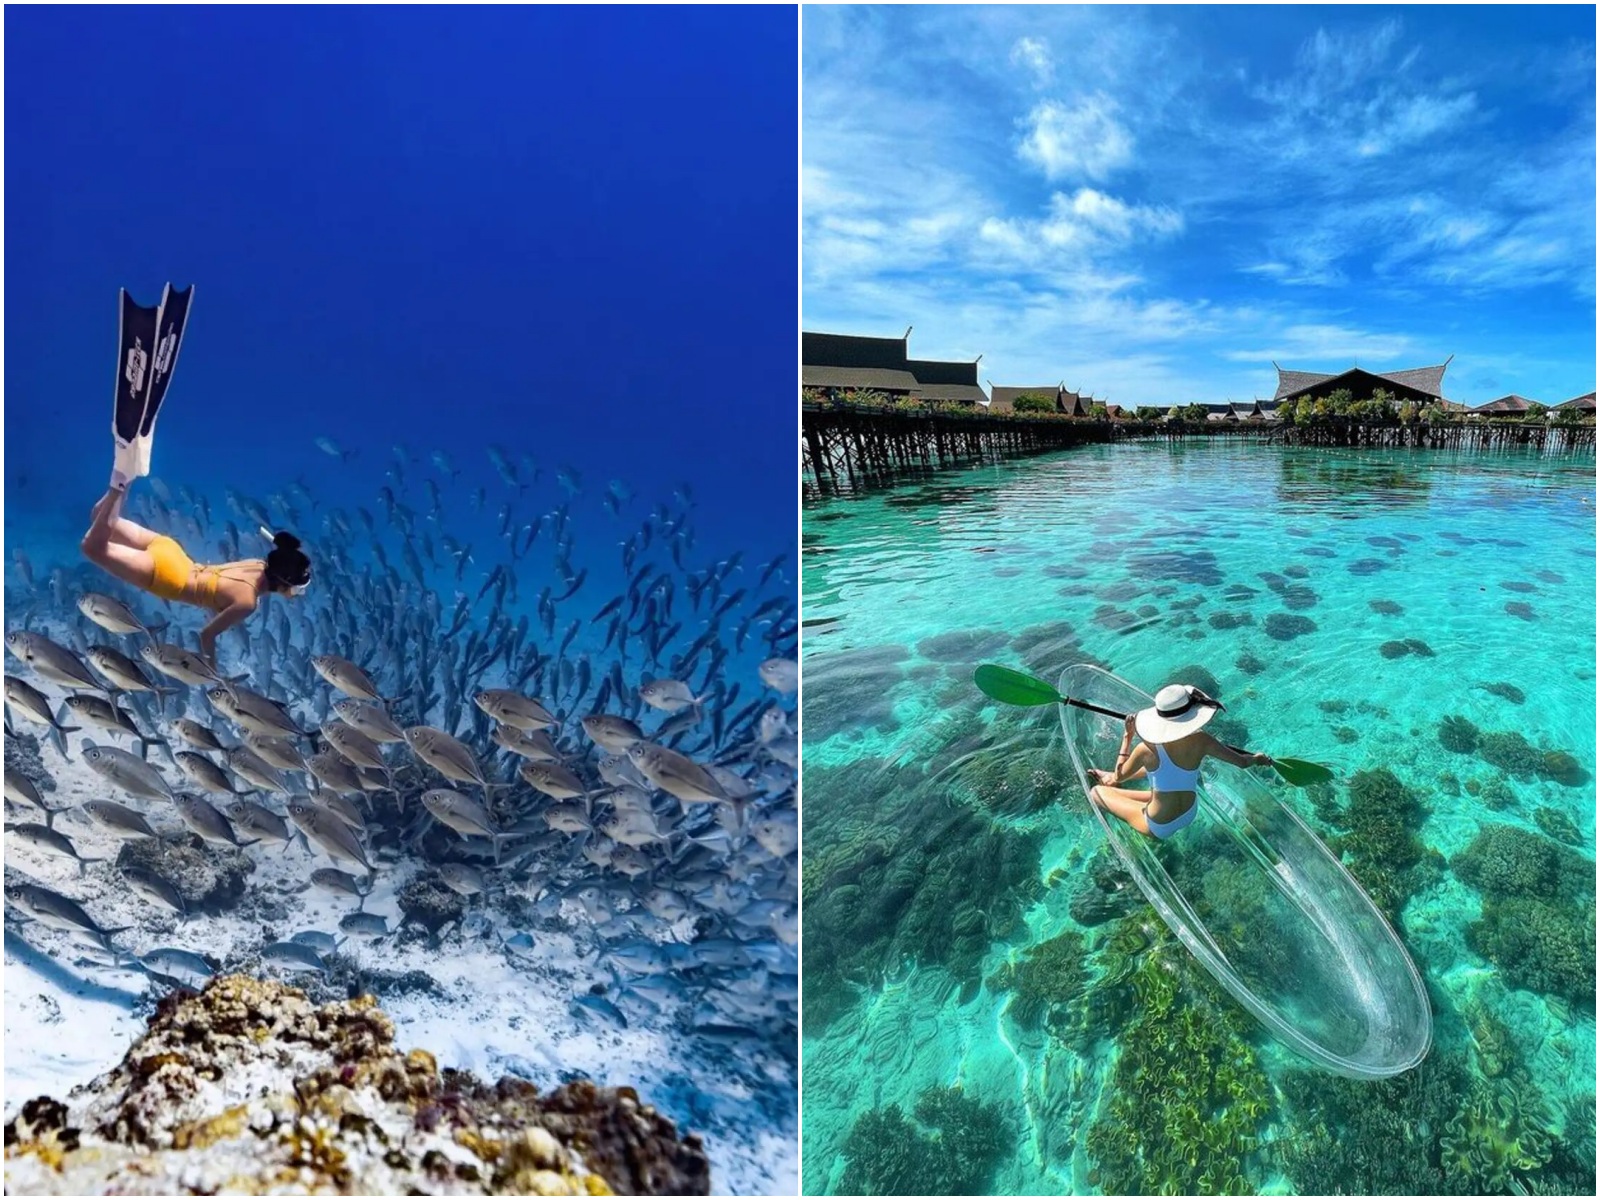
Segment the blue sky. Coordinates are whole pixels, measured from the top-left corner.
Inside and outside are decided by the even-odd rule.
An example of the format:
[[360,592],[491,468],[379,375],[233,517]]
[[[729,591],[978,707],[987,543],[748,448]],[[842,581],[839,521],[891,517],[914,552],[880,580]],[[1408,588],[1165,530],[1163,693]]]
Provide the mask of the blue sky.
[[984,382],[1017,385],[1059,382],[1125,404],[1271,397],[1278,364],[1307,370],[1392,369],[1452,361],[1444,381],[1448,398],[1474,404],[1512,392],[1553,403],[1595,388],[1595,15],[1593,7],[806,7],[802,24],[803,323],[807,329],[897,336],[911,324],[914,355],[981,361]]

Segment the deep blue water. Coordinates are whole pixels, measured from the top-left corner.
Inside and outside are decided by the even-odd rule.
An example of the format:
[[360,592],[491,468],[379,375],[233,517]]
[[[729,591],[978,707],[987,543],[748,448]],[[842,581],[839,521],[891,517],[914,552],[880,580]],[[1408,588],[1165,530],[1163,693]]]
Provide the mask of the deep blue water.
[[299,474],[339,500],[342,472],[311,443],[322,434],[372,460],[395,440],[450,453],[467,481],[494,481],[487,442],[647,490],[693,479],[704,536],[728,548],[790,544],[798,516],[792,451],[796,184],[795,13],[771,11],[493,9],[41,8],[6,12],[6,480],[8,501],[79,522],[107,475],[118,287],[153,305],[165,281],[198,287],[179,372],[161,421],[154,472],[197,486],[266,491]]
[[[276,695],[293,690],[308,724],[322,719],[331,696],[303,671],[306,653],[342,652],[392,681],[413,663],[373,648],[384,614],[353,613],[332,594],[357,576],[392,571],[401,607],[437,604],[445,628],[460,597],[477,600],[442,662],[466,661],[496,599],[480,591],[497,566],[515,571],[498,634],[523,617],[549,666],[544,696],[573,695],[560,737],[575,769],[593,774],[595,754],[577,724],[618,652],[601,610],[629,584],[624,542],[673,587],[660,668],[651,671],[636,637],[617,664],[635,709],[638,685],[715,633],[728,655],[700,653],[693,682],[723,688],[724,710],[795,705],[756,676],[760,660],[795,653],[798,500],[792,449],[796,306],[796,13],[781,9],[126,9],[6,12],[5,622],[88,640],[70,599],[87,586],[103,587],[155,618],[161,607],[84,565],[76,545],[109,474],[119,288],[154,306],[165,282],[197,288],[178,366],[156,428],[151,479],[134,483],[128,513],[179,538],[197,562],[260,554],[250,503],[302,537],[315,568],[311,593],[218,642],[224,666]],[[700,964],[680,1007],[636,998],[624,1033],[568,1009],[589,987],[622,982],[594,953],[594,900],[546,896],[532,926],[558,966],[540,978],[519,1034],[488,1008],[475,1024],[409,1015],[403,1034],[444,1039],[443,1056],[492,1076],[552,1043],[570,1072],[627,1085],[708,1140],[716,1190],[792,1192],[796,1180],[793,949],[770,926],[794,900],[785,864],[736,830],[730,848],[691,849],[739,878],[683,884],[656,845],[650,881],[692,892],[688,923],[644,935],[664,944],[717,933],[752,946],[749,962]],[[754,722],[723,739],[721,722],[695,754],[766,773],[753,812],[793,808],[793,767],[755,757]],[[448,942],[439,967],[501,989],[503,928],[480,943]],[[455,726],[449,698],[409,720],[452,726],[511,781],[517,761],[489,747],[469,701]],[[7,1076],[74,1083],[107,1068],[97,1045],[71,1064],[11,1060]],[[117,901],[110,865],[60,885],[98,912]],[[218,921],[186,933],[232,964],[231,928]],[[743,1042],[695,1043],[686,1031],[692,1025],[754,1027]],[[47,746],[63,811],[84,781]],[[50,991],[38,967],[40,955],[11,962],[11,975]],[[164,928],[130,933],[135,953],[178,937]],[[269,670],[256,633],[269,629],[287,654]],[[584,870],[574,842],[551,856],[567,872]],[[192,612],[163,635],[194,644]],[[511,554],[500,509],[511,503],[519,554]],[[539,617],[540,593],[559,601],[550,632]],[[713,805],[677,813],[680,834]],[[425,565],[411,572],[401,556],[408,539]],[[196,692],[184,714],[213,719]],[[759,888],[759,913],[732,917]],[[635,878],[595,872],[618,892]],[[384,528],[391,501],[411,515]],[[625,899],[612,912],[648,924]]]

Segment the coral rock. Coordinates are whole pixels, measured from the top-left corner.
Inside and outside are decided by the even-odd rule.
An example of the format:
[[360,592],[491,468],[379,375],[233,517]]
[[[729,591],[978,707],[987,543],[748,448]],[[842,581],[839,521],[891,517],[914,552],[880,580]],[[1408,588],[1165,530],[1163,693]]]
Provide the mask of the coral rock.
[[117,1067],[62,1101],[42,1097],[29,1102],[4,1129],[8,1194],[160,1194],[263,1193],[596,1195],[709,1193],[709,1164],[696,1136],[679,1137],[672,1123],[641,1102],[633,1091],[578,1082],[542,1096],[531,1084],[508,1078],[490,1086],[463,1072],[441,1071],[422,1049],[402,1055],[394,1046],[394,1026],[370,996],[316,1008],[298,988],[229,975],[212,981],[202,993],[175,992],[161,1003],[146,1032]]

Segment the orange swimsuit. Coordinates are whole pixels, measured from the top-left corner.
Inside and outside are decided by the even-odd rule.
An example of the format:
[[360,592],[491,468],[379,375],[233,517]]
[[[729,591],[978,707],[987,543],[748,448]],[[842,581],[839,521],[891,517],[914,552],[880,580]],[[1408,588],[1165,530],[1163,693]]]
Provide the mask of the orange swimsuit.
[[[231,601],[218,602],[218,589],[224,577],[222,567],[205,565],[197,566],[175,540],[166,536],[158,536],[147,546],[153,560],[153,572],[149,590],[159,598],[191,603],[214,610],[228,607]],[[254,582],[230,577],[232,582]],[[190,594],[192,578],[194,595]],[[262,560],[250,560],[258,564]]]

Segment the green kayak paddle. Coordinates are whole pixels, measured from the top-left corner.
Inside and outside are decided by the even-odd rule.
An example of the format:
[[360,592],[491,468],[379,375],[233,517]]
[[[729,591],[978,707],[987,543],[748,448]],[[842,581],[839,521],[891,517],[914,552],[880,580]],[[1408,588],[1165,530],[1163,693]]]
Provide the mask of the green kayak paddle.
[[[1098,713],[1119,720],[1126,720],[1126,714],[1061,695],[1048,683],[1019,671],[994,664],[984,664],[975,669],[974,682],[985,695],[1002,703],[1016,706],[1033,707],[1059,703]],[[1271,764],[1279,776],[1292,786],[1303,787],[1332,780],[1333,772],[1326,766],[1296,758],[1273,758]]]

